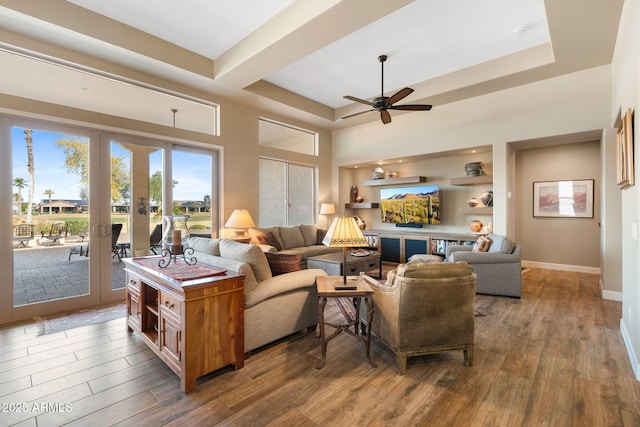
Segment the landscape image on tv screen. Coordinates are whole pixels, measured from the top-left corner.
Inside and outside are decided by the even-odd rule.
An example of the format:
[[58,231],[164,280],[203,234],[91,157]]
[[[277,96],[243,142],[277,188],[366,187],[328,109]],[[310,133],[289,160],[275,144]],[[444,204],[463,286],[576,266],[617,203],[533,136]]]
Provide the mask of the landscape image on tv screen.
[[386,188],[380,190],[380,199],[381,219],[383,223],[406,224],[440,224],[441,219],[440,212],[440,199],[439,188],[436,184],[423,186],[396,188]]

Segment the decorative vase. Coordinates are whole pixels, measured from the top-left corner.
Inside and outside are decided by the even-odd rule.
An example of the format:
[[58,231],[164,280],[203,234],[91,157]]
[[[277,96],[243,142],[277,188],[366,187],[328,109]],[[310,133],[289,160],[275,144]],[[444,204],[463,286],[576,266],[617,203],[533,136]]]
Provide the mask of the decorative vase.
[[481,231],[483,227],[483,223],[478,220],[474,220],[469,223],[469,227],[472,232],[476,233]]
[[480,199],[484,205],[488,207],[492,207],[493,205],[493,191],[487,191],[480,196]]
[[373,179],[383,179],[385,175],[385,171],[380,167],[376,167],[372,172],[372,175]]
[[352,185],[350,192],[350,202],[353,203],[357,202],[358,196],[358,188],[356,185]]
[[365,199],[361,196],[357,196],[359,197],[356,197],[355,202],[358,203],[362,203],[364,200]]
[[389,178],[397,178],[398,176],[398,172],[394,171],[389,171],[386,173],[386,177]]
[[187,221],[190,216],[188,215],[184,215],[180,216],[163,216],[163,238],[162,240],[164,249],[170,249],[170,247],[179,245],[186,246],[187,243],[190,236],[189,230],[187,225]]
[[353,216],[354,220],[355,219],[358,226],[361,230],[365,230],[366,228],[366,224],[364,220],[363,220],[358,216]]
[[467,176],[479,176],[483,174],[482,170],[482,166],[483,166],[482,162],[472,162],[465,164],[465,169]]
[[475,198],[471,198],[467,200],[467,205],[470,207],[476,207],[478,205],[479,201]]

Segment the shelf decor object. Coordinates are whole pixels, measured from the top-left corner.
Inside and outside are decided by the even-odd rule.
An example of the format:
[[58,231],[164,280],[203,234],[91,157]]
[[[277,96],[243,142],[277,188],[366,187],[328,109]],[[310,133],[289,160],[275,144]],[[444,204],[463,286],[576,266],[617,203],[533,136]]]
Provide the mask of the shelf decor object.
[[585,180],[560,181],[534,182],[533,203],[533,217],[576,218],[594,218],[593,204],[594,192],[594,179],[587,179]]

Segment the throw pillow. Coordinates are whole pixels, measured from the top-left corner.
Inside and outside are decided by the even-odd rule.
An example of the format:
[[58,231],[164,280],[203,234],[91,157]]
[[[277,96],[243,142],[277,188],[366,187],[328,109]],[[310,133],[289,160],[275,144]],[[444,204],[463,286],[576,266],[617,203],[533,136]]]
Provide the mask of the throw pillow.
[[239,243],[230,239],[222,239],[220,242],[220,257],[227,258],[246,263],[250,265],[258,282],[268,279],[272,277],[270,266],[264,253],[259,246],[248,244]]
[[288,249],[293,248],[304,247],[305,245],[304,239],[301,231],[299,226],[295,226],[291,227],[280,227],[280,236],[283,242],[283,249]]
[[271,253],[264,253],[267,259],[271,269],[271,271],[274,276],[291,272],[300,270],[301,256],[293,254]]
[[266,232],[268,233],[264,233],[256,234],[256,237],[260,243],[260,244],[273,246],[276,250],[281,251],[283,248],[275,237],[272,232]]
[[311,246],[316,244],[317,238],[317,225],[300,225],[300,230],[302,234],[304,241],[304,246]]
[[480,236],[477,240],[472,249],[472,252],[486,252],[491,244],[491,240],[488,237],[484,236]]
[[317,237],[316,244],[319,245],[323,244],[322,242],[325,236],[326,236],[327,230],[325,229],[318,229],[317,232]]

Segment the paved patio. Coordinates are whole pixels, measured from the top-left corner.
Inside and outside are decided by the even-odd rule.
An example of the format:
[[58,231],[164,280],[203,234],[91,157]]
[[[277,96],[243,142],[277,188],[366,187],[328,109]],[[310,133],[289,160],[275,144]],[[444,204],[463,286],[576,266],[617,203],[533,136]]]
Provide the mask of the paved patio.
[[[87,242],[72,241],[68,239],[65,244],[50,246],[40,246],[32,248],[14,248],[14,306],[18,306],[69,297],[88,294],[89,288],[89,258],[75,254],[69,259],[70,248]],[[125,282],[124,263],[119,262],[116,257],[112,263],[112,289],[124,288]]]

